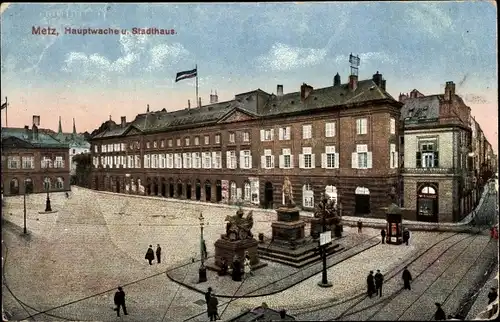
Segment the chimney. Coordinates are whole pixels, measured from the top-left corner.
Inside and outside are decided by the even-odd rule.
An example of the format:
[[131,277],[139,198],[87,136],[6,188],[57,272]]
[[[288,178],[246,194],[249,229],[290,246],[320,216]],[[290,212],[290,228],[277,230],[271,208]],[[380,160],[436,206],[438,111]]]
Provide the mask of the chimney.
[[355,91],[357,87],[358,77],[357,75],[350,75],[349,78],[349,85],[348,83],[349,88],[351,91]]
[[190,110],[191,106],[189,98],[188,101],[188,110]]
[[373,75],[372,79],[375,84],[379,87],[381,87],[382,81],[382,74],[379,74],[379,71],[377,71],[376,74]]
[[381,89],[385,91],[386,89],[386,80],[384,79],[382,79],[381,84]]
[[199,97],[198,102],[198,106],[200,109],[202,105],[201,98],[201,97]]
[[218,103],[218,98],[217,93],[215,90],[215,94],[212,94],[211,92],[210,97],[210,104]]
[[283,85],[277,85],[277,95],[278,97],[282,97],[283,95]]
[[121,116],[121,127],[125,127],[126,125],[126,116]]
[[313,87],[304,83],[301,86],[301,100],[304,101],[309,96],[313,89]]
[[408,98],[407,95],[403,94],[405,93],[400,93],[399,96],[399,102],[403,102]]
[[447,81],[446,84],[445,88],[445,92],[444,96],[445,100],[450,101],[451,101],[453,97],[455,94],[455,85],[453,81]]
[[40,139],[39,138],[38,127],[35,125],[33,125],[32,130],[33,134],[33,138],[36,140]]
[[37,125],[35,126],[40,126],[40,116],[38,115],[33,115],[33,120],[32,124]]
[[341,84],[341,78],[338,72],[337,73],[334,77],[334,81],[333,86],[340,86]]

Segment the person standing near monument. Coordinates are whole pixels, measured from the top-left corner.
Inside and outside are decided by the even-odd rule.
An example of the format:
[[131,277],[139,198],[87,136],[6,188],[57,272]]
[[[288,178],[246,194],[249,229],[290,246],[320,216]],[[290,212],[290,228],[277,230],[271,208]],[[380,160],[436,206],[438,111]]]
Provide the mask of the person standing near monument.
[[232,280],[235,281],[241,281],[242,277],[241,275],[242,275],[241,269],[242,269],[240,260],[239,259],[236,255],[234,259],[233,258],[232,269]]
[[245,255],[244,263],[244,267],[245,277],[246,278],[250,275],[254,276],[253,275],[252,269],[250,263],[250,257],[247,252]]
[[160,262],[161,264],[161,249],[160,244],[157,244],[156,255],[158,265]]
[[152,261],[154,260],[155,256],[154,252],[152,248],[152,245],[149,245],[149,247],[146,253],[145,258],[146,259],[148,260],[150,266],[151,264],[152,266]]

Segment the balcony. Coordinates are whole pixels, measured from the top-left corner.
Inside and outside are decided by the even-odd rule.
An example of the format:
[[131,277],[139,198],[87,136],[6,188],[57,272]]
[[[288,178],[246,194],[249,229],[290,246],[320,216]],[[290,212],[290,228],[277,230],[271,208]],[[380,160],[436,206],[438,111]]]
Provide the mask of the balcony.
[[404,168],[401,173],[408,174],[424,175],[441,174],[453,174],[455,169],[451,168]]

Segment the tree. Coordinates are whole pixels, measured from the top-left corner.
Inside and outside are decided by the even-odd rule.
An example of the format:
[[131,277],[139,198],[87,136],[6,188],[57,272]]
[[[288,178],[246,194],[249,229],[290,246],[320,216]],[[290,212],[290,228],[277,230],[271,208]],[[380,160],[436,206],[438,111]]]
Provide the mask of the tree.
[[73,157],[73,160],[76,164],[76,174],[74,177],[74,184],[84,187],[90,187],[90,182],[91,182],[90,178],[92,166],[92,159],[90,153],[81,153]]

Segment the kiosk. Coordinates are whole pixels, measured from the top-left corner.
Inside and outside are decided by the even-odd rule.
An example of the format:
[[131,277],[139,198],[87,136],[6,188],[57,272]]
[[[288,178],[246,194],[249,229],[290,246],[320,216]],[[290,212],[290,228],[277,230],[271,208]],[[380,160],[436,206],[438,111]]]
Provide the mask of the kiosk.
[[386,227],[386,243],[389,244],[398,244],[396,245],[402,244],[403,240],[403,236],[402,213],[402,209],[394,203],[388,207],[386,215],[387,224]]

